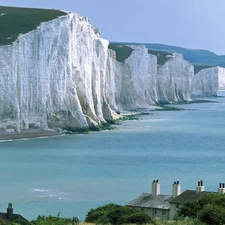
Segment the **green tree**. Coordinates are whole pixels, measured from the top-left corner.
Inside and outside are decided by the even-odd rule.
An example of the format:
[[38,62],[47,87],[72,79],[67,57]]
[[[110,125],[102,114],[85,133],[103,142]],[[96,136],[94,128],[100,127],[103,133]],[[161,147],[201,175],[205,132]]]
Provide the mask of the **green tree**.
[[187,217],[191,218],[198,219],[206,224],[213,225],[220,225],[225,224],[225,194],[210,193],[206,193],[201,196],[199,200],[194,201],[190,201],[183,204],[178,211],[177,217]]
[[197,215],[200,220],[206,224],[211,225],[224,225],[225,223],[225,208],[217,205],[212,204],[208,204],[204,206],[203,209],[198,212]]
[[201,210],[202,209],[202,205],[200,201],[189,201],[185,203],[179,208],[178,213],[178,217],[183,217],[196,218],[197,216],[197,212]]
[[132,223],[139,224],[145,224],[149,222],[151,222],[151,218],[144,213],[133,208],[123,206],[111,203],[104,206],[101,206],[95,209],[91,209],[87,214],[84,222],[88,222],[98,224],[111,224],[116,225]]

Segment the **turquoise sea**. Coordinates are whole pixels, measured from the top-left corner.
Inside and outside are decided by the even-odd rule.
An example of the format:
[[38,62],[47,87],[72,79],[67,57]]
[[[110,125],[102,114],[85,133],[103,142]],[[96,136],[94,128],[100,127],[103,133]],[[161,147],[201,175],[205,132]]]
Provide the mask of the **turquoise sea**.
[[180,181],[182,191],[189,189],[195,189],[199,179],[204,181],[205,190],[216,191],[220,182],[225,182],[225,98],[210,98],[214,103],[188,104],[178,106],[187,110],[175,111],[155,111],[149,115],[141,116],[139,120],[125,121],[114,130],[83,134],[24,140],[0,142],[0,190],[1,196],[0,211],[5,212],[9,202],[13,203],[14,213],[19,213],[29,220],[35,219],[39,215],[55,215],[59,214],[63,217],[71,217],[76,216],[83,220],[88,210],[111,202],[124,205],[143,192],[151,192],[151,181],[158,178],[161,185],[161,194],[171,194],[173,181]]

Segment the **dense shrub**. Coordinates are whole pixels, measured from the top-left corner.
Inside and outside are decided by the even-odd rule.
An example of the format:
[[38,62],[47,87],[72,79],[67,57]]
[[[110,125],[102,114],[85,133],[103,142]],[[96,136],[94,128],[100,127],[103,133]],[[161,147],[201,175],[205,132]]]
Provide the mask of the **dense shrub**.
[[187,217],[197,219],[206,224],[213,225],[220,225],[225,224],[225,195],[223,194],[212,193],[208,193],[202,195],[199,200],[187,202],[182,205],[179,210],[177,216]]
[[132,223],[139,224],[144,224],[152,221],[151,220],[145,213],[144,213],[133,208],[131,208],[111,203],[104,206],[99,207],[95,209],[91,209],[87,214],[84,222],[88,222],[98,224],[111,224],[116,225]]
[[185,203],[180,207],[180,208],[178,212],[178,216],[183,217],[196,218],[197,216],[197,212],[201,210],[203,206],[202,205],[200,201],[190,201]]
[[223,207],[211,204],[208,204],[204,206],[203,209],[198,212],[198,218],[205,223],[211,225],[224,225],[225,223],[225,208]]

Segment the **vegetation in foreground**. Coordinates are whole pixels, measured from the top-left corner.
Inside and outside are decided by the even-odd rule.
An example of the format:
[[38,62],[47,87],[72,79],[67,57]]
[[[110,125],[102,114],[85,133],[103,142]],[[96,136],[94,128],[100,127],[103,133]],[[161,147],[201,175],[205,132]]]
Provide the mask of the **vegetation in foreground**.
[[85,219],[85,223],[86,222],[97,224],[107,224],[118,225],[134,223],[135,224],[145,224],[151,222],[152,222],[151,218],[144,213],[133,208],[123,206],[111,203],[104,206],[99,207],[95,209],[91,209],[87,214]]
[[28,32],[33,30],[37,28],[40,24],[42,22],[44,22],[49,21],[58,17],[66,14],[65,12],[58,10],[40,9],[28,8],[24,8],[8,7],[0,6],[0,45],[9,45],[16,40],[20,33],[21,34],[28,33]]
[[225,196],[224,194],[212,193],[206,193],[201,196],[199,200],[186,202],[186,203],[181,206],[178,212],[177,218],[184,218],[186,217],[198,220],[204,224],[213,225],[224,225],[225,223]]
[[116,225],[120,225],[125,224],[129,225],[134,224],[157,225],[225,225],[225,195],[216,193],[204,193],[199,200],[186,202],[179,209],[174,221],[169,221],[153,220],[144,213],[133,208],[128,207],[115,204],[111,203],[104,206],[97,207],[96,209],[91,209],[87,214],[84,222],[80,222],[77,216],[71,219],[67,218],[60,218],[59,215],[55,216],[51,216],[43,217],[45,216],[40,216],[35,220],[27,223],[23,221],[16,221],[9,223],[0,219],[0,224],[7,225],[89,225],[93,224]]
[[[113,225],[109,223],[102,223],[104,224],[97,223],[79,222],[73,222],[72,219],[60,218],[52,216],[47,216],[49,217],[44,217],[43,219],[39,218],[36,220],[29,223],[19,222],[21,221],[15,221],[10,223],[4,222],[6,223],[1,223],[1,225],[96,225],[94,224],[103,225]],[[205,224],[198,221],[190,219],[189,220],[179,221],[158,221],[160,220],[150,222],[148,223],[143,223],[143,225],[203,225]],[[127,223],[123,225],[142,225],[139,223]]]

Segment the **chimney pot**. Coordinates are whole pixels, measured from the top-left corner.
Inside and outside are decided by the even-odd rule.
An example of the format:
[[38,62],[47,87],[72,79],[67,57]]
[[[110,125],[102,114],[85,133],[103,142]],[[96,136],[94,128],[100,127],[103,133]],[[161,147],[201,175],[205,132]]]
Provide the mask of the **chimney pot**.
[[218,193],[223,194],[225,194],[225,184],[223,183],[219,183]]
[[160,193],[160,184],[158,180],[153,180],[152,185],[152,195],[155,196],[159,195]]
[[10,222],[13,218],[13,212],[12,203],[8,203],[7,214],[7,218]]
[[199,193],[204,191],[203,180],[199,180],[201,181],[198,181],[198,186],[196,188],[196,193]]
[[178,180],[176,183],[176,180],[172,186],[172,194],[173,198],[178,197],[176,196],[180,195],[181,191],[180,185]]

